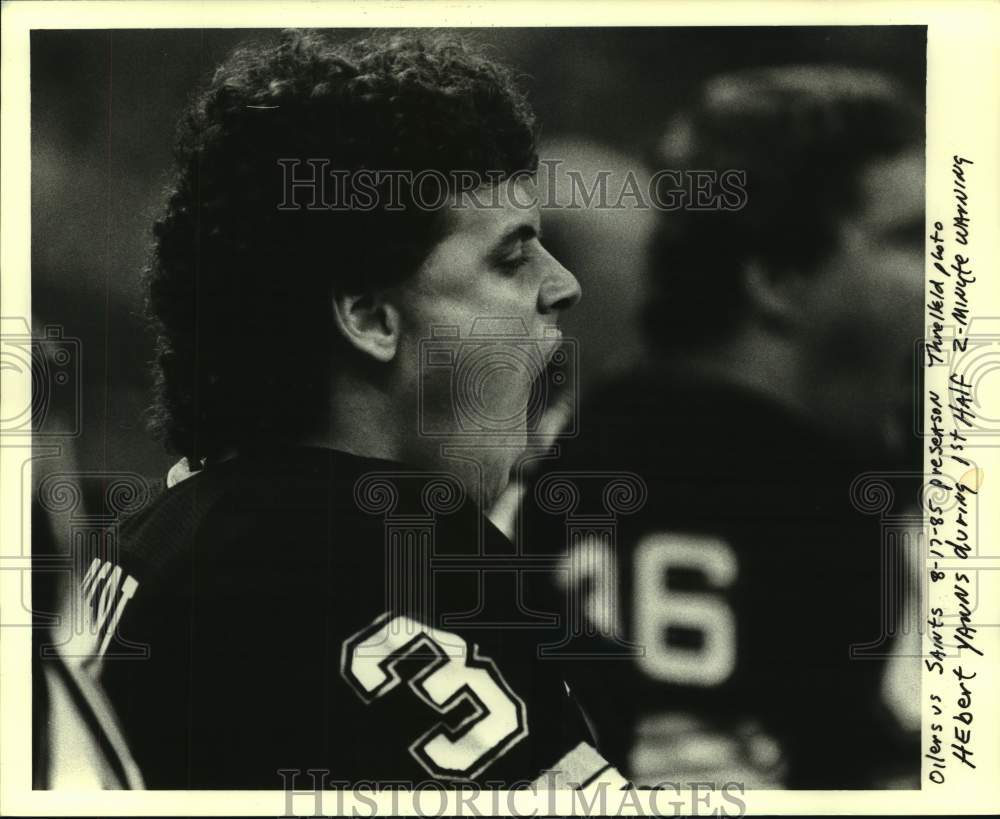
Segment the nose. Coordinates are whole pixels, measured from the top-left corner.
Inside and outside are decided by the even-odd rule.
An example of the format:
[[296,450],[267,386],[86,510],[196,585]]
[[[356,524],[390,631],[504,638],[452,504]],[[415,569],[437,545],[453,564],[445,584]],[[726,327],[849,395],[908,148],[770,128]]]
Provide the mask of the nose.
[[572,273],[549,254],[550,265],[539,291],[538,310],[544,314],[566,310],[578,303],[582,295],[582,290],[579,282]]

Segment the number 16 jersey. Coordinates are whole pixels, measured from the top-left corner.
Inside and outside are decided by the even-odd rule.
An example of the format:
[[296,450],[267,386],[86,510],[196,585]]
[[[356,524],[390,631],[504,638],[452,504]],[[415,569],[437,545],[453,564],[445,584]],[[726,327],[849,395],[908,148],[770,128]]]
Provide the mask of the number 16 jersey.
[[[903,754],[913,770],[918,762],[881,701],[880,688],[888,649],[870,651],[883,640],[883,574],[879,519],[851,504],[851,483],[860,473],[887,466],[877,452],[860,457],[764,397],[711,381],[647,372],[620,377],[589,398],[580,410],[580,437],[561,442],[562,457],[545,461],[525,495],[520,534],[527,549],[565,554],[568,617],[581,611],[579,635],[565,653],[603,657],[601,662],[566,661],[566,674],[593,719],[603,748],[637,784],[650,784],[710,770],[758,787],[865,788],[876,767]],[[612,539],[581,536],[606,511],[600,491],[587,495],[589,478],[626,474],[641,482],[646,501],[636,511],[615,517]],[[575,482],[580,493],[571,514],[545,500],[565,481]]]

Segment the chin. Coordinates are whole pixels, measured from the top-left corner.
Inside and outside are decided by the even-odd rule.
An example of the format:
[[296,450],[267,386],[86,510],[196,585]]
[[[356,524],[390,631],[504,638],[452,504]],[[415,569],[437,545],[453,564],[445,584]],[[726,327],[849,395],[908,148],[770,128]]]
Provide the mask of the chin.
[[[484,501],[488,508],[504,490],[510,482],[513,468],[523,454],[526,448],[525,437],[522,433],[517,442],[505,436],[502,446],[487,450],[489,454],[484,457],[482,466]],[[494,440],[494,446],[499,442]]]
[[509,474],[502,475],[498,475],[484,476],[483,503],[482,511],[488,514],[509,484]]

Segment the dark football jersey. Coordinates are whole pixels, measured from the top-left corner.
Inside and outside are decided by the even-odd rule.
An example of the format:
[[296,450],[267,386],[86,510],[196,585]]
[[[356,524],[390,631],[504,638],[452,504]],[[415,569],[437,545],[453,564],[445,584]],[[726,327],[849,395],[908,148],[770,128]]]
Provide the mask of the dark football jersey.
[[172,487],[123,528],[117,545],[94,557],[76,592],[78,604],[92,614],[92,672],[98,675],[147,788],[282,788],[290,771],[304,772],[294,782],[301,788],[308,769],[329,770],[326,783],[476,782],[484,787],[532,782],[552,768],[582,784],[594,777],[621,780],[594,749],[587,726],[555,663],[537,659],[537,631],[501,627],[514,600],[506,600],[503,573],[482,568],[503,566],[513,547],[465,497],[451,474],[419,472],[394,464],[322,449],[293,448],[241,455],[203,470]]
[[902,737],[879,697],[887,650],[878,650],[886,617],[879,518],[852,504],[851,484],[861,473],[891,466],[879,453],[857,451],[823,436],[767,398],[701,379],[639,371],[612,381],[585,401],[580,411],[578,438],[560,442],[560,457],[543,461],[526,493],[517,537],[533,555],[563,553],[562,585],[568,589],[568,622],[577,622],[576,636],[563,647],[569,680],[589,712],[605,753],[638,785],[709,770],[762,787],[844,788],[870,786],[872,772],[904,754],[909,770],[917,771],[918,749]]

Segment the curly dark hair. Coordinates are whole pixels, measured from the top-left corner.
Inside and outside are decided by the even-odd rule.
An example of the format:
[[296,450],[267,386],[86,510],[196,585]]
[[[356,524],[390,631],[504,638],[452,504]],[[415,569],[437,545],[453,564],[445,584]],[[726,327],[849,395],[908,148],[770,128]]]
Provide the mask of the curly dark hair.
[[669,350],[701,347],[725,340],[739,324],[744,305],[740,275],[748,261],[757,261],[777,271],[788,270],[810,273],[838,244],[841,221],[861,205],[861,173],[870,163],[924,146],[924,110],[893,80],[877,72],[831,65],[749,69],[712,78],[700,87],[690,107],[672,119],[654,155],[657,166],[674,169],[736,170],[746,172],[746,203],[740,210],[678,210],[661,213],[650,247],[649,266],[651,283],[646,328],[652,346]]
[[153,428],[170,449],[196,464],[237,448],[310,430],[327,413],[331,372],[338,355],[347,353],[334,328],[330,300],[335,287],[365,290],[391,285],[414,273],[441,235],[441,212],[411,206],[419,193],[403,184],[394,196],[403,209],[329,210],[280,210],[283,175],[278,159],[324,159],[336,170],[428,170],[448,174],[463,170],[498,178],[536,169],[534,117],[511,72],[462,40],[437,32],[377,33],[340,43],[316,31],[288,31],[278,38],[237,48],[191,102],[180,123],[176,149],[177,172],[162,216],[154,227],[154,251],[147,271],[148,307],[158,338]]

